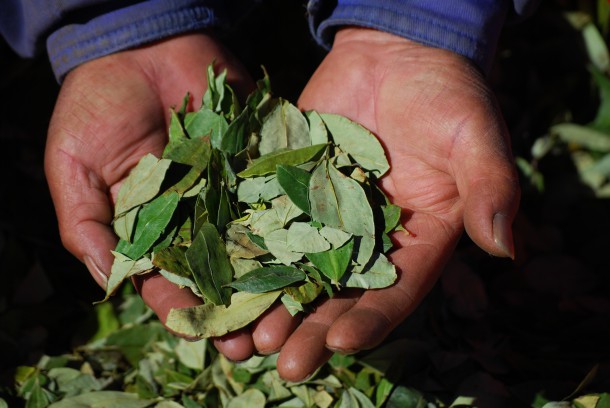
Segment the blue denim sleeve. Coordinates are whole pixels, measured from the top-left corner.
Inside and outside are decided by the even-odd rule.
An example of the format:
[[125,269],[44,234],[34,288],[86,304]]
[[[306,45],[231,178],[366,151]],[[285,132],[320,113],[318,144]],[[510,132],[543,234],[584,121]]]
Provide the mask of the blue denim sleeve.
[[61,1],[35,0],[3,0],[3,11],[0,15],[0,32],[15,51],[23,57],[32,57],[46,47],[56,78],[60,81],[70,70],[86,61],[126,49],[131,48],[174,35],[216,26],[228,25],[243,14],[251,1],[245,0],[150,0],[146,1],[124,0],[113,1],[87,0],[67,0]]
[[522,16],[532,12],[539,0],[386,0],[309,0],[308,5],[309,22],[312,33],[318,42],[327,48],[331,47],[335,31],[340,26],[353,25],[377,29],[401,36],[431,46],[446,49],[462,55],[470,59],[485,73],[489,70],[502,28],[507,18]]

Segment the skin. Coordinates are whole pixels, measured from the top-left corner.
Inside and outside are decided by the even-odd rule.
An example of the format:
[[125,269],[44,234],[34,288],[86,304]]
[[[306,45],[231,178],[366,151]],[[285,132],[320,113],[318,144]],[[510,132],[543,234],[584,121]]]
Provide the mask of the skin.
[[[404,209],[404,225],[413,234],[396,233],[393,238],[398,248],[389,256],[397,266],[399,278],[393,287],[371,291],[346,291],[317,305],[315,312],[303,318],[290,316],[282,305],[270,310],[250,327],[214,341],[219,351],[232,360],[243,360],[254,353],[267,354],[279,350],[278,371],[286,380],[299,381],[310,375],[331,356],[332,351],[351,353],[378,345],[417,306],[436,281],[464,229],[477,244],[492,255],[513,257],[511,226],[519,202],[519,189],[505,126],[494,99],[480,73],[466,60],[448,51],[427,47],[386,33],[360,28],[344,28],[338,32],[333,48],[309,81],[298,102],[301,108],[342,114],[372,130],[385,146],[392,168],[380,183],[393,202]],[[153,45],[104,57],[84,64],[69,73],[62,87],[49,130],[45,167],[58,218],[62,240],[66,248],[85,263],[96,281],[103,287],[112,262],[110,251],[117,241],[110,228],[112,204],[122,180],[142,156],[149,152],[159,155],[166,141],[168,106],[178,106],[187,90],[194,93],[193,101],[199,101],[205,89],[204,68],[215,58],[218,68],[228,67],[232,85],[243,98],[253,86],[248,76],[231,55],[207,34],[194,34],[169,39]],[[152,275],[134,281],[143,298],[163,322],[171,308],[195,305],[199,301],[187,290],[179,289],[161,277]]]
[[[481,248],[493,255],[513,258],[511,225],[519,203],[519,187],[510,149],[508,134],[496,103],[481,74],[465,59],[450,52],[423,46],[414,42],[378,31],[358,28],[344,28],[336,35],[333,48],[309,81],[298,102],[300,109],[342,114],[364,125],[380,138],[389,156],[391,170],[381,181],[381,185],[393,202],[405,210],[404,226],[413,234],[396,233],[393,237],[398,248],[389,256],[399,269],[399,278],[395,285],[385,289],[349,293],[324,302],[306,318],[283,344],[278,361],[278,369],[283,378],[296,381],[306,378],[331,356],[330,350],[348,353],[375,347],[412,312],[435,283],[464,229]],[[258,331],[265,331],[267,321],[258,322]]]
[[[170,106],[179,106],[187,91],[193,94],[191,109],[197,109],[207,86],[205,75],[206,67],[214,60],[219,70],[228,69],[229,79],[237,93],[244,98],[253,87],[253,82],[232,55],[207,34],[191,34],[168,39],[149,46],[114,54],[85,63],[69,73],[63,82],[50,124],[45,155],[45,170],[58,219],[62,242],[69,251],[86,264],[96,282],[104,288],[113,260],[110,250],[116,245],[117,239],[110,227],[113,203],[123,180],[143,155],[150,152],[160,157],[166,143]],[[180,289],[157,274],[134,279],[134,284],[144,300],[164,322],[171,308],[194,306],[201,302],[187,289]],[[244,360],[255,351],[249,330],[242,330],[215,341],[219,350],[233,360]]]

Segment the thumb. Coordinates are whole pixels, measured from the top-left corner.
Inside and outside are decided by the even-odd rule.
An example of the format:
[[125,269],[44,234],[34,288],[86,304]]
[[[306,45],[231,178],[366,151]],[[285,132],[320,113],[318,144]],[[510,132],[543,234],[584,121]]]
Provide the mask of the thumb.
[[[512,224],[518,209],[520,197],[520,189],[516,169],[508,142],[508,133],[502,126],[503,122],[499,119],[496,126],[489,126],[489,121],[483,129],[473,129],[472,131],[481,131],[488,136],[483,138],[487,143],[459,146],[452,167],[456,173],[457,188],[464,203],[464,224],[466,231],[472,240],[484,250],[495,256],[514,258],[514,247],[512,231]],[[467,156],[470,160],[458,160]]]

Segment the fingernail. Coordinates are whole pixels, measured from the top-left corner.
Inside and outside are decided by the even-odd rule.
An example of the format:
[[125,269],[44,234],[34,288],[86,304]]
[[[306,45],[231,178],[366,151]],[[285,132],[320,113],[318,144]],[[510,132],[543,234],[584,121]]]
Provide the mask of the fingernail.
[[83,256],[83,260],[86,266],[90,272],[95,281],[96,281],[105,291],[107,287],[108,279],[106,275],[90,256]]
[[494,215],[493,222],[493,235],[495,244],[502,254],[504,256],[514,260],[514,248],[512,232],[512,226],[507,216],[499,213]]
[[348,349],[332,347],[327,345],[326,348],[334,353],[338,353],[344,355],[352,355],[357,353],[361,350],[355,349]]

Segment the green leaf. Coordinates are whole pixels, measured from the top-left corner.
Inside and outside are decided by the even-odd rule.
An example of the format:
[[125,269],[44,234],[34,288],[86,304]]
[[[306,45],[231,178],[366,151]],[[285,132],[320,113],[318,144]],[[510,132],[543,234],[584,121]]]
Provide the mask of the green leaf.
[[373,256],[371,266],[361,273],[355,273],[351,274],[345,283],[346,287],[369,289],[375,289],[387,287],[393,284],[397,278],[396,269],[394,265],[382,254],[377,254]]
[[375,405],[371,401],[364,393],[354,387],[350,387],[346,390],[349,394],[352,401],[357,401],[355,406],[358,406],[362,408],[375,408]]
[[288,243],[288,230],[284,229],[277,229],[265,235],[265,245],[271,253],[279,261],[285,265],[289,265],[300,260],[303,256],[302,252],[294,251]]
[[251,214],[249,222],[253,233],[259,236],[264,237],[268,234],[287,225],[292,220],[302,214],[302,211],[296,206],[292,202],[287,196],[280,196],[273,200],[271,209],[256,211]]
[[149,350],[149,346],[157,342],[170,339],[172,335],[158,322],[153,322],[146,325],[137,325],[127,326],[119,330],[114,332],[107,337],[104,345],[117,350],[120,354],[116,356],[117,360],[116,364],[123,364],[122,360],[126,359],[131,365],[137,366],[138,362],[143,359],[146,354]]
[[275,212],[278,220],[285,226],[291,221],[302,214],[303,212],[297,207],[294,204],[285,194],[272,200],[272,208]]
[[255,269],[262,267],[262,264],[258,261],[254,259],[248,259],[231,257],[230,261],[234,271],[234,277],[238,278]]
[[119,329],[120,323],[114,311],[114,306],[110,303],[102,303],[94,305],[94,309],[97,320],[97,330],[94,334],[89,340],[90,342],[107,337],[111,333]]
[[187,260],[186,255],[187,247],[181,246],[171,246],[158,251],[153,254],[152,262],[156,267],[160,268],[159,273],[172,283],[182,287],[189,287],[197,296],[202,296],[194,280],[193,275]]
[[347,270],[351,260],[355,241],[351,240],[347,244],[337,249],[332,249],[324,252],[312,253],[305,253],[306,257],[326,276],[334,283],[338,283]]
[[203,296],[199,290],[197,285],[193,279],[192,275],[183,275],[162,269],[160,269],[159,274],[172,283],[180,287],[187,287],[197,296],[202,298]]
[[310,208],[308,196],[309,188],[309,184],[311,177],[310,173],[297,167],[286,165],[278,165],[276,168],[277,180],[282,188],[294,204],[307,214],[310,214]]
[[571,123],[563,123],[551,127],[551,133],[558,135],[560,139],[567,143],[572,143],[580,146],[584,148],[600,152],[610,152],[610,135],[585,126]]
[[56,383],[60,392],[62,393],[64,398],[69,397],[87,392],[98,390],[102,388],[102,384],[90,374],[85,374],[78,370],[67,367],[49,369],[48,377]]
[[197,233],[190,247],[186,252],[186,257],[195,281],[201,292],[208,300],[217,305],[228,305],[230,301],[231,289],[224,286],[231,282],[233,274],[232,268],[227,256],[225,246],[216,228],[211,223],[204,223]]
[[388,233],[394,230],[400,225],[401,209],[398,205],[388,204],[390,205],[382,205],[381,208],[383,213],[384,219],[384,233]]
[[192,139],[184,139],[179,142],[171,142],[166,147],[163,153],[163,159],[168,159],[174,162],[192,166],[198,169],[204,169],[207,167],[209,160],[211,147],[209,137],[197,137]]
[[608,72],[610,65],[610,54],[608,50],[608,47],[604,38],[597,27],[592,21],[583,27],[581,32],[588,55],[591,62],[595,68],[602,72]]
[[204,206],[207,213],[207,220],[216,226],[220,233],[224,233],[226,226],[232,219],[231,207],[231,200],[227,189],[227,185],[223,177],[224,171],[224,158],[220,152],[214,150],[208,171],[208,183],[200,195],[203,199]]
[[154,253],[152,259],[152,264],[160,268],[182,276],[191,276],[191,271],[186,256],[187,247],[179,246],[173,246],[164,248]]
[[246,169],[237,174],[240,177],[245,178],[257,176],[262,176],[275,173],[277,165],[297,165],[305,163],[315,158],[324,151],[327,145],[322,144],[309,146],[293,150],[284,149],[275,151],[262,156],[253,161]]
[[423,397],[421,393],[413,389],[402,386],[398,386],[391,394],[385,406],[387,408],[426,408],[428,404],[424,397]]
[[352,236],[352,234],[343,231],[339,229],[327,226],[325,226],[320,229],[320,233],[331,245],[335,249],[340,247],[344,245]]
[[208,87],[203,98],[203,106],[216,112],[221,113],[228,117],[233,117],[234,113],[239,110],[238,102],[234,93],[230,87],[226,84],[227,70],[223,70],[217,77],[213,68],[213,64],[209,64],[207,72]]
[[595,408],[610,408],[610,393],[606,392],[599,394],[599,399],[597,404]]
[[134,275],[141,274],[151,271],[154,266],[148,258],[141,258],[137,260],[133,260],[119,252],[113,251],[113,254],[115,258],[112,266],[110,275],[108,279],[106,290],[106,297],[102,300],[107,300],[126,279]]
[[[196,196],[205,186],[207,184],[207,180],[201,177],[204,169],[196,167],[191,167],[190,167],[187,172],[180,177],[177,182],[166,190],[165,193],[174,192],[178,193],[182,198]],[[182,175],[179,174],[175,174],[179,177]],[[168,174],[167,179],[171,176]],[[169,173],[172,173],[171,168]]]
[[361,167],[372,172],[376,173],[377,177],[384,175],[389,169],[389,164],[385,155],[384,149],[376,137],[369,131],[358,123],[352,121],[345,117],[334,114],[322,113],[321,116],[329,131],[335,143],[345,152],[351,155]]
[[41,385],[39,382],[36,382],[31,389],[24,408],[44,408],[48,407],[51,401],[50,395],[47,392]]
[[314,170],[309,187],[309,196],[312,219],[326,225],[338,228],[350,233],[363,237],[358,248],[358,256],[357,261],[362,267],[367,263],[373,251],[375,242],[375,230],[373,214],[366,194],[358,182],[344,175],[326,160]]
[[359,183],[344,175],[327,161],[323,161],[313,172],[309,187],[309,196],[312,219],[328,226],[335,227],[356,235],[374,235],[374,224],[373,215],[366,195]]
[[158,195],[171,161],[166,159],[157,159],[152,153],[144,156],[132,170],[121,187],[115,205],[115,216],[118,216],[128,211],[134,207],[145,203],[151,200]]
[[264,243],[261,237],[256,236],[249,231],[247,227],[237,224],[232,224],[226,232],[226,236],[228,240],[227,243],[232,242],[248,251],[250,255],[248,257],[252,258],[269,253],[264,247]]
[[390,395],[394,387],[394,384],[384,377],[378,382],[375,392],[375,406],[380,408],[384,404]]
[[256,269],[249,272],[227,285],[240,291],[252,293],[261,293],[278,290],[297,282],[303,281],[306,277],[304,272],[294,267],[286,266],[270,266]]
[[286,293],[285,293],[281,296],[280,300],[291,316],[294,316],[300,312],[302,312],[305,310],[302,304]]
[[321,235],[317,228],[313,227],[308,223],[302,222],[293,222],[288,229],[287,240],[288,248],[293,251],[304,253],[317,253],[329,250],[331,247],[327,240]]
[[272,305],[282,292],[276,291],[259,294],[253,294],[245,292],[234,293],[231,298],[231,303],[229,307],[208,304],[189,308],[177,309],[172,309],[168,315],[166,324],[168,328],[179,334],[190,337],[197,337],[201,338],[218,337],[248,325],[263,313]]
[[321,286],[325,290],[328,297],[333,297],[333,288],[329,282],[317,269],[310,265],[304,264],[298,264],[298,266],[306,272],[310,281],[311,280],[316,284]]
[[198,341],[189,341],[182,339],[180,339],[174,349],[180,363],[191,369],[198,370],[203,370],[205,363],[205,352],[208,344],[206,340]]
[[207,107],[204,106],[198,111],[186,114],[184,122],[186,131],[191,138],[208,136],[212,147],[219,149],[222,136],[226,131],[228,127],[228,123],[224,116],[216,113]]
[[268,398],[269,402],[272,402],[286,399],[292,395],[288,389],[284,386],[285,382],[279,376],[279,374],[276,369],[270,369],[262,375],[262,383],[266,386],[269,391],[269,396]]
[[297,302],[301,304],[306,304],[310,303],[316,299],[323,289],[322,285],[312,281],[308,281],[300,285],[288,287],[284,288],[284,292]]
[[307,121],[305,117],[296,106],[287,101],[280,98],[278,102],[268,115],[264,119],[260,132],[259,152],[262,156],[280,149],[297,149],[311,145],[311,139],[309,135],[309,129]]
[[315,111],[311,110],[304,113],[308,121],[309,127],[310,136],[312,145],[323,143],[327,144],[329,142],[328,137],[328,132],[324,123],[319,113]]
[[249,109],[245,108],[237,118],[230,123],[220,142],[219,150],[234,155],[243,150],[246,144],[247,136],[248,138],[250,132],[249,125]]
[[599,89],[600,103],[595,117],[591,125],[593,128],[606,133],[610,133],[610,79],[607,74],[592,66],[590,68],[592,76]]
[[263,117],[267,115],[269,106],[272,99],[271,95],[270,82],[268,74],[264,67],[262,67],[264,77],[256,82],[258,88],[248,95],[246,102],[246,104],[253,113],[251,119],[251,123],[256,123],[259,128]]
[[137,206],[124,213],[117,218],[113,221],[113,228],[117,236],[121,239],[126,241],[131,242],[136,219],[140,208],[140,206]]
[[229,408],[264,408],[266,401],[265,395],[260,390],[253,388],[247,390],[242,394],[230,400],[226,407]]
[[188,137],[183,126],[182,119],[185,115],[186,107],[191,96],[187,94],[183,101],[183,105],[180,113],[176,112],[173,108],[170,111],[170,122],[168,132],[169,139],[167,144],[170,144],[178,142],[178,143],[188,138]]
[[137,394],[115,391],[95,391],[64,399],[50,405],[49,408],[115,408],[119,407],[124,408],[144,408],[149,406],[154,402],[150,400],[142,400],[138,398]]
[[285,193],[276,176],[272,174],[271,176],[250,178],[243,180],[238,184],[237,193],[238,201],[246,203],[254,203],[260,200],[269,201]]
[[115,251],[122,253],[132,259],[137,260],[147,253],[153,245],[161,236],[165,229],[168,225],[177,207],[180,198],[179,194],[173,192],[171,193],[162,195],[142,207],[138,214],[135,230],[133,236],[133,242],[129,243],[125,241],[120,242]]

